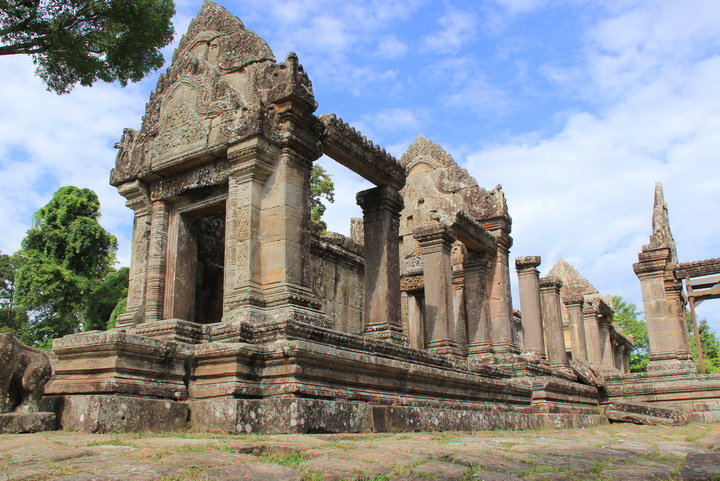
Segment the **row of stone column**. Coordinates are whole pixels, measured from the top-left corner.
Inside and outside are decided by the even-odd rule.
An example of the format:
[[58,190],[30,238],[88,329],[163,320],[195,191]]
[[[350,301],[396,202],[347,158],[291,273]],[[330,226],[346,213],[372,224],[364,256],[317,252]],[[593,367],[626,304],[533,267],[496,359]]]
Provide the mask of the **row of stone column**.
[[465,355],[476,356],[518,352],[514,339],[514,328],[509,281],[508,250],[509,242],[503,242],[502,232],[494,234],[496,241],[493,248],[484,247],[480,250],[472,250],[465,244],[460,270],[453,272],[452,250],[454,245],[459,245],[451,227],[441,223],[422,225],[412,231],[412,237],[418,244],[422,262],[422,295],[408,295],[406,299],[408,307],[408,327],[413,347],[425,348],[436,353],[455,357]]
[[629,372],[628,357],[630,348],[627,343],[617,342],[612,337],[612,310],[601,301],[594,302],[581,295],[561,298],[562,280],[556,277],[540,277],[537,269],[541,261],[539,256],[516,257],[524,343],[523,350],[532,352],[541,357],[545,357],[553,365],[561,366],[567,364],[568,360],[562,314],[562,304],[567,311],[570,346],[572,358],[586,360],[596,365],[617,369],[622,372]]

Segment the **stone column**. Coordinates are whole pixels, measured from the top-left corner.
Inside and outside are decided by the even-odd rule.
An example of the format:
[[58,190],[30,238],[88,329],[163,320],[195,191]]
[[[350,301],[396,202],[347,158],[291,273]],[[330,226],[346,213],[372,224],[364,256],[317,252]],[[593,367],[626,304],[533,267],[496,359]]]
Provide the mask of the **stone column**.
[[485,292],[488,263],[488,253],[482,252],[470,252],[465,254],[463,260],[465,280],[465,301],[467,321],[468,352],[471,356],[490,352],[489,323],[487,304]]
[[588,360],[587,345],[583,316],[583,306],[584,300],[583,296],[571,296],[563,300],[567,312],[569,317],[569,321],[571,337],[571,348],[573,359]]
[[268,141],[260,137],[256,137],[232,146],[228,149],[228,157],[235,169],[228,179],[228,193],[226,203],[226,241],[224,268],[225,275],[223,308],[225,321],[232,320],[232,311],[241,306],[255,306],[262,305],[262,295],[260,291],[261,279],[260,246],[259,236],[261,224],[262,190],[265,183],[272,173],[279,153]]
[[151,212],[152,206],[146,184],[137,180],[121,185],[118,189],[119,193],[127,199],[126,205],[133,210],[134,214],[128,293],[126,312],[118,317],[116,327],[121,328],[131,327],[135,324],[143,321],[143,317],[148,269],[148,253],[151,228]]
[[624,372],[623,353],[624,349],[623,348],[623,343],[615,340],[613,342],[613,353],[614,365],[616,369],[617,369],[622,373]]
[[401,195],[386,185],[359,192],[357,196],[357,202],[363,210],[364,222],[365,276],[365,299],[364,314],[365,336],[400,343],[407,343],[407,339],[402,330],[400,298],[399,232],[399,218],[404,204]]
[[598,312],[596,307],[591,301],[585,300],[583,307],[583,319],[586,337],[587,359],[589,361],[597,366],[601,366],[602,356],[600,334],[598,323]]
[[672,328],[674,349],[677,359],[684,365],[689,366],[693,369],[696,369],[692,356],[690,348],[689,334],[685,316],[686,299],[684,296],[682,282],[666,274],[664,282],[669,317],[668,321]]
[[426,342],[427,349],[437,353],[458,356],[459,352],[457,341],[454,337],[454,321],[453,294],[451,254],[452,244],[455,240],[446,226],[439,224],[434,224],[416,228],[413,232],[414,238],[418,241],[423,259],[423,269],[425,300],[425,315],[426,331],[428,335]]
[[631,349],[629,346],[625,345],[624,347],[623,345],[623,372],[625,373],[629,373],[631,372],[630,367],[630,355]]
[[516,257],[515,263],[518,276],[518,282],[521,316],[524,335],[524,351],[536,353],[542,357],[546,357],[545,342],[543,332],[543,323],[539,283],[539,272],[537,268],[541,262],[540,256]]
[[599,329],[601,353],[601,365],[605,367],[615,368],[615,362],[613,350],[613,342],[610,333],[610,326],[611,320],[605,316],[601,316],[598,323]]
[[517,352],[517,347],[514,343],[514,329],[509,266],[509,250],[512,245],[512,239],[509,234],[509,226],[504,220],[496,222],[483,222],[483,226],[491,232],[497,239],[496,249],[494,258],[490,265],[489,270],[487,293],[490,324],[490,339],[493,349],[496,353]]
[[547,356],[550,363],[557,366],[567,365],[567,357],[565,347],[560,294],[560,290],[562,287],[562,282],[559,278],[553,277],[545,277],[540,280],[539,286],[541,295],[542,315],[543,321],[545,325]]
[[148,266],[146,296],[145,321],[151,322],[163,319],[164,303],[167,248],[168,230],[168,206],[165,201],[160,200],[152,202],[151,225],[148,258]]

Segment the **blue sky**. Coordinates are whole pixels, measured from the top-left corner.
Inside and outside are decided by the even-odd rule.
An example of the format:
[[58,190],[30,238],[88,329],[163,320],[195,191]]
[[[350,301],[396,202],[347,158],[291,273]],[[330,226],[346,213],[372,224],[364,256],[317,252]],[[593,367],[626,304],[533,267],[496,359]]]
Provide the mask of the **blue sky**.
[[[479,0],[475,1],[383,0],[336,1],[320,0],[219,1],[268,42],[279,61],[294,50],[312,79],[320,114],[334,112],[398,158],[420,133],[441,145],[487,189],[502,183],[513,219],[513,256],[542,255],[542,275],[562,256],[604,294],[620,295],[642,308],[639,284],[631,268],[642,245],[648,243],[654,182],[663,182],[681,262],[720,257],[720,94],[720,2],[696,0]],[[158,75],[123,89],[116,85],[100,84],[59,97],[45,91],[27,57],[0,57],[0,231],[0,252],[16,251],[33,215],[61,185],[93,188],[101,197],[104,226],[119,237],[121,264],[128,265],[132,214],[114,188],[106,184],[116,154],[113,146],[125,127],[139,128],[144,107]],[[326,215],[330,228],[347,234],[350,217],[360,215],[353,194],[369,185],[325,158],[320,162],[333,173],[338,195]],[[166,50],[166,60],[202,2],[181,0],[177,2],[176,42]],[[709,301],[698,310],[720,332],[720,301]]]

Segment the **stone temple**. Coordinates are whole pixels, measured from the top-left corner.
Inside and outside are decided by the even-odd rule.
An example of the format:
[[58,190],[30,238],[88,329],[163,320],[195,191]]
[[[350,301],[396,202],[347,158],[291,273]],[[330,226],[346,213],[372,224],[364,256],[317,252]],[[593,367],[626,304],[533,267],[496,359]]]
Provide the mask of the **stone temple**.
[[[540,257],[516,257],[521,311],[514,310],[510,290],[511,216],[501,187],[485,190],[439,146],[420,135],[398,161],[334,114],[317,115],[311,80],[293,53],[279,63],[266,43],[213,1],[206,1],[181,41],[170,66],[151,95],[140,130],[124,129],[111,182],[135,212],[128,307],[112,331],[79,333],[58,339],[53,343],[53,374],[45,388],[45,401],[52,405],[60,427],[86,431],[195,429],[238,433],[323,432],[502,429],[587,426],[608,422],[605,405],[627,401],[628,357],[633,342],[612,321],[612,301],[601,295],[568,264],[560,260],[547,277],[539,278]],[[324,154],[376,185],[356,195],[364,217],[352,220],[352,237],[316,233],[309,220],[311,167]],[[663,382],[677,380],[676,368],[689,369],[688,356],[675,350],[672,364],[658,360]],[[712,411],[712,405],[689,404],[685,412]]]

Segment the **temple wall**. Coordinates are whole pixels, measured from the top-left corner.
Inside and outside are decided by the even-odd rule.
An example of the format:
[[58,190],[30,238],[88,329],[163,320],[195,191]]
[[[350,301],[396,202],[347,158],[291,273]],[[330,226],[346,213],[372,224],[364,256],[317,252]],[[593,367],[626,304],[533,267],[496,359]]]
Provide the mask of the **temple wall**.
[[312,275],[312,290],[322,302],[322,310],[331,320],[331,328],[346,333],[359,334],[363,332],[364,273],[363,252],[362,246],[339,234],[330,234],[313,238],[311,251],[313,276]]

